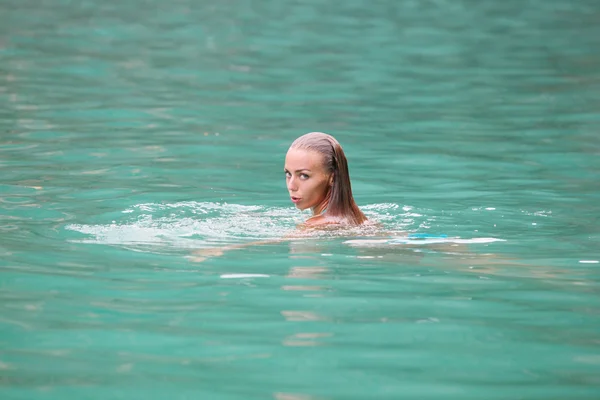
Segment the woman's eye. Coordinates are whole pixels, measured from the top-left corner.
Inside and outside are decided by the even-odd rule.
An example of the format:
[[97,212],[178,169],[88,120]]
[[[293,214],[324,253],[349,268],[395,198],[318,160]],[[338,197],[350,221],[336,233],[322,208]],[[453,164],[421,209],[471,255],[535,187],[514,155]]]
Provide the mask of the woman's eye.
[[289,178],[291,177],[291,173],[286,171],[285,170],[285,175],[288,179]]
[[308,179],[309,177],[309,176],[305,174],[302,174],[300,175],[301,179]]

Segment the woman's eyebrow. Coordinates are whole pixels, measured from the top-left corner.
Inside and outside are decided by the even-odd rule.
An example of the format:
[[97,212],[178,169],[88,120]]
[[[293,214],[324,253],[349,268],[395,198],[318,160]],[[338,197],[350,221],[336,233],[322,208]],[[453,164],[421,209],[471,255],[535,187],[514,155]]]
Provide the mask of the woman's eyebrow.
[[[307,168],[300,168],[302,169],[298,169],[295,171],[293,171],[297,173],[300,172],[305,171],[307,172],[311,172],[311,170]],[[284,168],[284,171],[288,172],[288,169],[286,168]]]

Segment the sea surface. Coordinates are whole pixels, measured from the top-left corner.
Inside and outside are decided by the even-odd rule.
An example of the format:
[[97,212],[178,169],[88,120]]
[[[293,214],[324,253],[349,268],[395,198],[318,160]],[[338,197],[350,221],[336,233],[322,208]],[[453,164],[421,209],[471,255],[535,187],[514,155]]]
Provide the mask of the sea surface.
[[[205,2],[186,0],[66,1],[0,0],[0,399],[152,399],[279,400],[374,399],[599,399],[600,391],[600,2],[592,0],[477,1],[473,0],[365,1],[270,0]],[[289,200],[282,167],[286,150],[295,138],[310,131],[328,132],[340,141],[348,157],[355,200],[379,229],[323,232],[283,241],[309,214],[295,209]]]

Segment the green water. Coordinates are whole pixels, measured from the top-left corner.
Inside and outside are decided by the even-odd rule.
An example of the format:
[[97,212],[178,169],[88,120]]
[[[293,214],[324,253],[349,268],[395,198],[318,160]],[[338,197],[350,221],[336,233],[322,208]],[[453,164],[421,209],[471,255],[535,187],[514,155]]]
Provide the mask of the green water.
[[[270,0],[211,2],[138,0],[93,2],[2,0],[0,6],[0,397],[4,399],[546,399],[596,399],[600,397],[600,52],[600,4],[596,1],[413,1],[343,2]],[[370,218],[378,220],[390,231],[442,234],[474,242],[465,245],[351,246],[343,234],[249,247],[197,262],[189,257],[195,249],[281,237],[307,216],[293,209],[284,186],[283,157],[292,139],[311,130],[336,135],[348,155],[356,200]],[[477,244],[479,238],[505,240]]]

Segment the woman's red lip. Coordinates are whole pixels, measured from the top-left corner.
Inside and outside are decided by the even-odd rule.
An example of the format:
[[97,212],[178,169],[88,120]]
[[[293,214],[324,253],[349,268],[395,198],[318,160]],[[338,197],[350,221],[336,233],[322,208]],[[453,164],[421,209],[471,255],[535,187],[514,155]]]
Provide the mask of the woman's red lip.
[[292,195],[291,200],[292,202],[296,203],[300,201],[300,198],[296,197],[293,197]]

